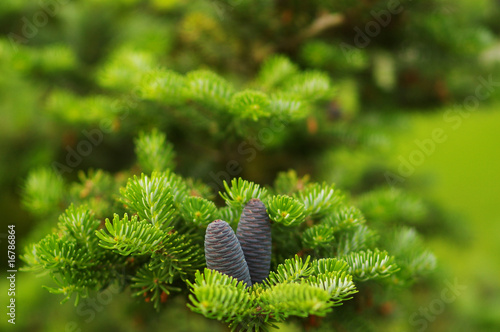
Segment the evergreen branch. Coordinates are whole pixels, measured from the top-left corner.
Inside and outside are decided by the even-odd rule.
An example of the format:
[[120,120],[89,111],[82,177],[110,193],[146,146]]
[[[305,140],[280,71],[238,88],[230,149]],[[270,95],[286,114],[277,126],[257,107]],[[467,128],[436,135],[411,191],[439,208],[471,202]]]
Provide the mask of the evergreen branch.
[[[80,298],[88,296],[89,290],[98,288],[98,285],[106,285],[115,274],[113,267],[119,262],[109,260],[103,255],[94,256],[89,253],[87,249],[68,239],[59,238],[56,234],[50,234],[33,247],[31,253],[22,257],[29,265],[28,270],[32,270],[39,271],[41,266],[47,271],[49,271],[52,278],[58,286],[58,288],[44,286],[50,293],[66,295],[62,302],[66,301],[71,297],[73,293],[77,294],[75,305],[77,305]],[[103,268],[110,265],[111,269]]]
[[274,88],[282,84],[290,77],[294,75],[298,72],[297,66],[291,62],[288,58],[280,55],[275,55],[268,58],[263,64],[260,69],[258,76],[258,83],[266,89]]
[[349,266],[348,273],[354,276],[354,280],[363,281],[381,279],[389,276],[399,270],[399,268],[394,262],[394,257],[388,255],[386,251],[380,251],[376,249],[373,251],[369,250],[365,251],[355,252],[341,258],[346,261]]
[[299,281],[308,276],[314,271],[310,263],[310,256],[306,257],[305,261],[299,256],[295,255],[294,259],[288,259],[283,263],[277,266],[276,271],[271,271],[269,276],[265,283],[269,286],[277,285],[284,283],[291,283]]
[[427,274],[435,268],[436,264],[436,258],[430,251],[425,249],[424,243],[413,228],[403,227],[391,233],[386,242],[387,244],[385,247],[390,251],[395,253],[395,257],[398,265],[401,269],[397,275],[399,279],[399,283],[404,282],[409,282],[415,279],[415,277]]
[[224,186],[227,193],[220,193],[220,195],[225,201],[228,206],[235,208],[241,211],[243,207],[249,200],[253,198],[257,198],[263,200],[267,197],[267,189],[261,188],[258,184],[238,178],[239,179],[233,178],[231,181],[231,188],[224,180]]
[[192,288],[202,287],[219,286],[229,286],[233,287],[246,289],[245,284],[235,278],[222,273],[213,269],[205,268],[203,272],[197,271],[194,277],[194,282],[188,281],[185,282]]
[[56,294],[62,294],[66,296],[61,303],[63,303],[70,299],[70,297],[76,292],[75,305],[78,305],[80,299],[88,297],[90,291],[95,290],[101,291],[117,279],[117,272],[115,268],[118,263],[117,261],[112,261],[104,262],[98,261],[99,265],[95,265],[91,267],[81,268],[71,268],[65,267],[51,271],[50,275],[58,287],[42,286],[50,292]]
[[205,265],[205,262],[203,248],[192,240],[188,235],[181,234],[176,231],[168,233],[160,249],[153,253],[152,258],[149,264],[149,269],[161,269],[169,272],[174,276],[179,276],[183,281],[190,277],[191,277],[194,272]]
[[409,272],[411,280],[415,278],[415,277],[424,275],[434,270],[437,264],[437,260],[435,255],[429,250],[424,250],[419,253],[415,252],[410,256],[404,260],[400,259],[397,260],[399,266],[400,266]]
[[344,256],[352,252],[363,250],[372,247],[379,238],[378,234],[373,230],[369,228],[365,225],[360,226],[345,232],[337,236],[337,254],[340,256]]
[[123,91],[129,91],[131,86],[139,86],[143,78],[144,74],[150,72],[155,66],[154,59],[151,53],[134,50],[124,47],[115,50],[108,61],[100,69],[96,77],[98,78],[98,83],[103,87]]
[[57,284],[58,288],[46,286],[41,286],[53,294],[61,294],[65,296],[61,302],[61,304],[64,303],[70,299],[72,295],[76,293],[75,306],[78,305],[80,298],[84,298],[88,297],[90,289],[94,288],[96,284],[92,278],[88,275],[83,275],[79,274],[78,277],[74,270],[66,270],[62,269],[55,273],[51,272],[51,276],[55,283]]
[[63,197],[64,183],[62,178],[50,169],[40,168],[30,172],[23,185],[22,202],[23,206],[29,211],[35,215],[40,216],[46,215],[51,212],[58,209],[57,208]]
[[217,218],[217,208],[214,203],[205,199],[201,197],[196,197],[192,196],[185,199],[182,205],[180,213],[183,218],[187,223],[191,223],[199,227],[206,227],[209,223]]
[[194,100],[210,109],[221,110],[227,110],[229,107],[229,102],[234,92],[234,88],[224,79],[211,71],[205,70],[197,70],[187,74],[186,79],[186,84],[184,93],[188,99]]
[[69,239],[60,237],[56,234],[49,234],[36,245],[36,256],[45,269],[51,269],[49,270],[76,268],[77,269],[84,269],[94,265],[92,257],[86,249],[77,245],[77,243]]
[[306,248],[317,249],[329,247],[333,247],[333,242],[335,239],[334,233],[334,229],[326,225],[320,225],[316,225],[309,228],[304,231],[302,238],[304,244]]
[[144,296],[146,302],[152,302],[155,309],[159,311],[161,303],[164,303],[172,291],[179,291],[182,289],[170,285],[173,281],[173,277],[168,270],[158,269],[151,269],[147,266],[144,266],[139,269],[134,277],[132,277],[132,281],[131,288],[140,289],[132,294],[136,297]]
[[335,258],[322,258],[317,260],[313,260],[311,264],[315,275],[326,274],[334,272],[347,272],[350,266],[343,260]]
[[164,171],[174,168],[174,159],[175,155],[172,144],[166,141],[166,136],[164,133],[160,133],[156,128],[149,133],[140,132],[138,137],[135,141],[135,150],[140,167],[144,172],[149,174],[155,171]]
[[72,203],[69,208],[59,217],[59,228],[65,236],[73,238],[80,244],[86,247],[87,250],[92,251],[95,247],[96,243],[94,234],[100,225],[100,221],[96,220],[90,210],[86,206],[75,207]]
[[244,119],[250,119],[256,121],[262,118],[268,117],[271,115],[270,102],[269,97],[265,93],[258,91],[248,90],[244,90],[233,95],[231,100],[230,109],[231,113],[232,113],[239,118]]
[[331,86],[329,77],[325,73],[317,71],[307,71],[295,75],[288,80],[285,85],[283,91],[293,94],[300,97],[305,100],[312,101],[318,100],[326,96],[331,90]]
[[[54,89],[49,96],[45,108],[48,113],[60,120],[73,124],[82,125],[82,124],[93,125],[104,118],[108,118],[117,121],[119,113],[124,111],[125,107],[124,103],[117,102],[117,99],[107,95],[92,95],[85,97],[81,97],[65,90]],[[53,167],[62,172],[68,172],[68,167],[57,162]]]
[[44,265],[40,259],[37,253],[37,248],[38,244],[32,243],[25,247],[25,253],[20,258],[27,264],[20,269],[26,271],[32,271],[36,273],[43,274],[50,272],[44,268]]
[[42,286],[50,292],[56,294],[62,294],[66,296],[61,303],[65,302],[76,292],[75,306],[78,305],[80,298],[85,298],[89,296],[89,292],[93,290],[101,291],[107,287],[113,282],[117,280],[117,272],[115,268],[119,262],[115,260],[111,261],[105,261],[96,260],[96,264],[92,267],[80,268],[70,268],[66,267],[51,271],[50,274],[52,278],[58,287]]
[[230,276],[226,275],[214,270],[205,269],[203,273],[196,271],[194,283],[187,281],[192,293],[189,297],[192,303],[187,306],[193,311],[201,314],[208,318],[215,319],[236,324],[244,320],[250,314],[254,311],[254,301],[252,297],[246,290],[246,284]]
[[318,275],[312,275],[307,279],[307,283],[312,286],[320,288],[326,290],[330,295],[330,300],[339,306],[339,302],[351,299],[353,294],[357,293],[356,287],[352,280],[352,275],[348,274],[344,271],[336,271]]
[[102,229],[95,232],[100,241],[99,245],[104,248],[112,250],[124,256],[133,255],[143,255],[147,253],[151,253],[159,249],[167,235],[164,231],[144,220],[138,222],[137,216],[133,216],[129,222],[127,213],[122,219],[115,213],[112,224],[107,218],[105,224],[108,234]]
[[365,223],[365,219],[363,215],[360,210],[353,206],[348,206],[342,205],[337,211],[325,217],[321,222],[334,228],[336,232],[341,231],[350,230],[359,227]]
[[281,283],[264,290],[258,299],[258,304],[261,309],[261,313],[278,321],[282,321],[289,316],[293,316],[306,317],[310,315],[324,316],[331,311],[331,307],[336,303],[330,301],[330,294],[327,290],[304,283]]
[[172,194],[173,198],[174,205],[176,210],[179,210],[188,194],[189,190],[188,185],[184,179],[180,176],[170,170],[161,173],[160,177],[162,182],[162,186]]
[[186,81],[183,76],[170,70],[164,69],[156,69],[158,70],[153,70],[143,77],[140,86],[141,97],[150,100],[156,100],[169,105],[179,105],[184,103],[186,98],[185,95]]
[[122,197],[122,202],[126,204],[129,209],[138,214],[141,219],[145,219],[151,222],[152,224],[165,230],[169,228],[170,224],[174,218],[174,211],[173,207],[174,199],[170,186],[166,185],[169,181],[169,173],[163,173],[153,172],[150,178],[142,173],[140,180],[136,175],[128,181],[126,187],[120,190]]
[[71,199],[71,201],[76,205],[88,206],[88,210],[92,211],[95,219],[100,219],[113,213],[116,203],[112,196],[119,191],[118,190],[120,183],[107,172],[100,170],[91,170],[86,173],[82,171],[77,172],[79,181],[71,184],[69,188]]
[[276,195],[271,197],[268,201],[268,208],[267,210],[271,219],[275,222],[287,226],[295,226],[301,224],[305,219],[305,209],[304,205],[298,200],[288,196],[284,195]]
[[333,185],[329,185],[325,183],[321,184],[314,183],[308,186],[303,190],[298,192],[294,195],[299,201],[304,203],[306,216],[313,218],[321,217],[333,211],[342,200],[343,197],[338,190],[335,190]]
[[390,223],[397,223],[399,224],[403,221],[408,223],[417,224],[425,219],[425,217],[428,213],[427,208],[421,200],[406,193],[399,189],[393,188],[384,188],[366,193],[358,198],[357,205],[369,221],[373,222]]
[[307,103],[299,97],[294,94],[290,93],[282,92],[274,92],[269,97],[269,107],[273,115],[275,115],[284,120],[298,120],[304,118],[307,114],[309,109]]

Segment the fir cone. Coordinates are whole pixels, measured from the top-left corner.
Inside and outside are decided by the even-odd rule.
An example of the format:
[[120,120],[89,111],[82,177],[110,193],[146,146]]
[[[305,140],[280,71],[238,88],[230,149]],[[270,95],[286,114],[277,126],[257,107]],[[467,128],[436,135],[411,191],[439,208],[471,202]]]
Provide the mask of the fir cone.
[[247,262],[251,278],[253,284],[261,282],[268,277],[270,269],[271,257],[271,247],[272,243],[271,236],[271,228],[270,221],[263,203],[258,199],[251,199],[246,205],[242,213],[237,230],[237,235]]
[[224,274],[231,276],[240,281],[244,281],[249,288],[252,285],[248,267],[240,244],[234,232],[227,222],[220,220],[216,220],[208,225],[205,237],[205,254],[207,267],[210,269],[216,270]]

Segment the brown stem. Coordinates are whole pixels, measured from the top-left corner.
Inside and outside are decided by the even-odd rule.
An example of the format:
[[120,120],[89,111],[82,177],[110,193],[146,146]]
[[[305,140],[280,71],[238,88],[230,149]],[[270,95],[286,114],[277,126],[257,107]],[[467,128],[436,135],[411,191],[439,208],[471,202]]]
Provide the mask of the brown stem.
[[337,13],[322,13],[304,30],[296,36],[287,42],[287,44],[278,48],[288,49],[292,49],[297,47],[301,43],[305,40],[313,37],[328,29],[333,27],[338,26],[344,23],[345,19],[344,15]]

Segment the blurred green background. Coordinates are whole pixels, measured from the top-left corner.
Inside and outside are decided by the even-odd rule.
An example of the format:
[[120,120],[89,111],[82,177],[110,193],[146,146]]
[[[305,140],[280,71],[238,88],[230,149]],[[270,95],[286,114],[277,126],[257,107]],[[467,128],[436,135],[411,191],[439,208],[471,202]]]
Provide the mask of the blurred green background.
[[[500,87],[493,85],[491,95],[470,112],[457,113],[455,108],[476,93],[479,76],[500,83],[499,26],[500,4],[496,1],[426,1],[400,2],[405,9],[365,47],[353,47],[357,27],[365,27],[390,2],[318,1],[307,2],[139,0],[45,1],[4,0],[0,5],[0,172],[2,224],[1,236],[5,235],[8,224],[16,224],[18,255],[26,244],[38,239],[50,225],[50,220],[41,222],[23,210],[20,200],[23,182],[30,170],[64,160],[67,146],[74,146],[82,137],[81,130],[98,127],[103,118],[112,124],[104,142],[77,169],[102,168],[113,173],[134,164],[133,138],[140,129],[156,125],[166,132],[178,153],[178,168],[185,174],[209,181],[208,172],[222,169],[236,143],[205,140],[205,131],[190,127],[190,122],[160,112],[163,108],[153,102],[142,102],[129,117],[122,118],[120,111],[110,110],[111,103],[130,93],[133,71],[163,66],[181,73],[206,67],[241,85],[253,78],[263,62],[273,54],[283,54],[303,68],[326,71],[339,90],[332,102],[317,108],[308,119],[290,129],[298,144],[266,147],[252,164],[245,164],[243,177],[267,184],[285,164],[311,174],[313,178],[337,182],[342,189],[356,193],[387,184],[385,174],[396,174],[401,160],[422,149],[415,141],[427,141],[437,127],[448,137],[418,163],[411,175],[399,179],[394,185],[414,193],[433,206],[446,221],[424,231],[427,243],[438,257],[438,272],[429,280],[415,286],[405,303],[374,323],[380,331],[405,331],[409,328],[421,331],[500,331],[500,219],[497,208],[500,197]],[[131,303],[129,294],[111,294],[108,305],[76,309],[71,302],[59,305],[60,298],[41,288],[49,278],[22,272],[17,273],[17,324],[13,327],[2,312],[0,330],[41,331],[202,331],[225,330],[224,326],[191,313],[178,302],[168,304],[159,315],[143,304]],[[467,287],[449,304],[434,308],[450,281]],[[6,260],[4,255],[0,285],[2,307],[7,300]],[[48,20],[34,31],[26,25],[43,12]],[[333,26],[315,33],[309,29],[323,17]],[[343,22],[337,27],[329,14],[343,14]],[[76,171],[65,175],[70,180],[76,179]],[[1,237],[2,252],[6,252],[5,237]],[[285,326],[281,330],[298,330],[294,325]],[[340,45],[350,45],[348,56]]]
[[[447,110],[441,110],[432,116],[417,114],[412,117],[412,125],[408,133],[398,138],[398,153],[407,157],[415,147],[414,139],[427,139],[434,128],[441,128],[449,135],[446,141],[436,146],[436,151],[415,171],[415,175],[428,182],[427,188],[419,190],[420,194],[430,197],[457,214],[456,223],[465,223],[466,239],[465,244],[451,241],[445,236],[434,239],[430,244],[439,259],[440,265],[448,271],[450,278],[457,278],[467,288],[446,311],[458,310],[465,321],[482,320],[485,324],[484,330],[494,330],[500,325],[500,261],[497,257],[500,253],[500,217],[496,211],[500,195],[500,153],[500,139],[498,132],[500,121],[499,104],[481,107],[472,113],[455,130],[450,123],[445,122],[443,116]],[[473,329],[465,325],[455,325],[455,330]]]

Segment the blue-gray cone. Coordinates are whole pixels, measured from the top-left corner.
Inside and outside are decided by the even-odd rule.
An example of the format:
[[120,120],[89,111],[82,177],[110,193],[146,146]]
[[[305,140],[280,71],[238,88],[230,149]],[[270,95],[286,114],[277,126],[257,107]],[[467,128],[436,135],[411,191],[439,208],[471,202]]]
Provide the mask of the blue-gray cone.
[[237,229],[237,236],[243,250],[253,284],[261,282],[268,277],[270,271],[272,238],[271,240],[271,227],[269,217],[267,214],[265,206],[259,199],[251,199],[244,208]]
[[207,267],[233,277],[238,280],[246,283],[249,288],[252,284],[248,267],[240,244],[234,232],[228,223],[222,220],[216,220],[208,225],[205,237],[205,254]]

